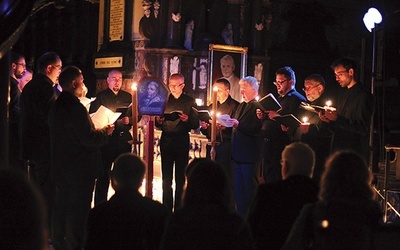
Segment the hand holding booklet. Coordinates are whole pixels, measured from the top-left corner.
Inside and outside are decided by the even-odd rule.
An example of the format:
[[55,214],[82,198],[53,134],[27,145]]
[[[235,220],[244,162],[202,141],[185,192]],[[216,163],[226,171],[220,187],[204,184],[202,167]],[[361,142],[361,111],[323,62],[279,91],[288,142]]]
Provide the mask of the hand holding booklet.
[[175,110],[168,112],[164,112],[164,114],[165,120],[174,121],[180,118],[179,115],[183,114],[183,111],[181,110]]
[[118,119],[121,114],[120,112],[114,112],[102,105],[101,105],[98,110],[94,113],[90,114],[92,121],[93,122],[96,129],[100,129],[106,126],[107,125],[112,124]]
[[274,117],[275,120],[285,126],[290,128],[295,127],[296,127],[301,124],[301,121],[296,117],[292,114],[285,114],[287,115],[283,115]]
[[262,109],[264,111],[272,110],[277,112],[278,111],[282,108],[280,104],[276,99],[272,93],[269,93],[258,101],[258,102],[260,105],[260,109]]
[[218,123],[225,127],[233,127],[234,123],[234,120],[236,119],[232,119],[229,115],[225,114],[217,116],[217,123]]

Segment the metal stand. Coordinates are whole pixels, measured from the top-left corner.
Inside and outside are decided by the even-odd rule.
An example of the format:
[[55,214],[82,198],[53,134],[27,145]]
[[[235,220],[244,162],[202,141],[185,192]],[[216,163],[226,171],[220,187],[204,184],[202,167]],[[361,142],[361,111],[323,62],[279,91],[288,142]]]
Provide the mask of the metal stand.
[[388,193],[392,191],[400,191],[396,189],[390,188],[389,180],[390,164],[391,163],[390,156],[390,151],[393,150],[399,150],[400,152],[400,147],[385,146],[386,154],[385,164],[384,173],[384,183],[383,185],[384,197],[380,194],[378,190],[376,190],[379,195],[384,199],[384,220],[385,224],[387,222],[388,214],[388,207],[390,207],[394,213],[395,212],[400,218],[400,214],[399,211],[397,211],[393,205],[389,203],[388,198]]

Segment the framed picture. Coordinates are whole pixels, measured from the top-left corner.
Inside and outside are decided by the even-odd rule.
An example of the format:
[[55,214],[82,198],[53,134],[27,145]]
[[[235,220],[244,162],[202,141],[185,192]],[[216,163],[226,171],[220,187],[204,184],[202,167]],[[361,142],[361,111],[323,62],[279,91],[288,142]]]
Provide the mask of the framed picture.
[[138,110],[141,115],[163,115],[167,99],[168,93],[167,88],[163,85],[162,81],[156,78],[146,77],[141,80],[138,85]]
[[232,98],[240,102],[242,101],[241,98],[239,85],[238,84],[239,80],[245,76],[247,70],[246,67],[248,48],[246,47],[242,47],[226,45],[210,44],[209,49],[209,85],[207,91],[208,100],[211,100],[212,90],[212,85],[217,79],[222,78],[227,79],[230,83],[230,94]]

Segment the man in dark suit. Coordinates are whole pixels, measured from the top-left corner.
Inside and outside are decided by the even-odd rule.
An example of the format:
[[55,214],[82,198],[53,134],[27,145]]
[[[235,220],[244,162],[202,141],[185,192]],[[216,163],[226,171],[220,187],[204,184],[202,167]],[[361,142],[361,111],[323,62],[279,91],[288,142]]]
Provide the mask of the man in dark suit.
[[[224,169],[229,180],[230,187],[233,195],[233,162],[231,156],[231,147],[232,131],[232,127],[225,127],[217,123],[218,128],[218,132],[216,138],[219,143],[216,147],[216,151],[215,160],[220,163],[223,168]],[[223,115],[225,114],[233,117],[239,104],[239,103],[230,96],[230,85],[229,80],[222,78],[216,80],[212,87],[218,87],[217,96],[217,112]],[[211,127],[209,121],[200,121],[201,128],[201,132],[209,139],[211,138]],[[210,158],[210,154],[211,146],[207,146],[207,158]],[[208,107],[211,111],[213,107],[213,104]]]
[[[308,121],[300,125],[296,132],[296,139],[308,144],[314,151],[316,156],[316,160],[312,179],[319,183],[322,174],[324,170],[325,161],[331,153],[331,149],[333,136],[332,131],[329,130],[327,124],[320,120],[317,110],[311,112],[304,110],[302,116],[307,117]],[[325,80],[319,74],[312,74],[304,79],[304,86],[303,90],[309,103],[320,107],[324,107],[328,101],[333,101],[332,97],[327,94],[325,90]]]
[[[170,117],[166,116],[162,117],[156,116],[156,126],[162,129],[162,133],[160,141],[161,159],[161,164],[163,184],[163,204],[167,206],[171,211],[181,205],[181,199],[185,182],[185,167],[187,166],[189,158],[189,142],[190,144],[189,132],[193,129],[199,129],[199,124],[198,115],[194,110],[197,106],[193,98],[183,93],[185,86],[185,79],[183,75],[177,73],[170,76],[168,84],[171,93],[168,98],[165,109],[165,113],[169,113],[178,110],[182,112],[178,115]],[[172,184],[174,170],[175,168],[175,195],[173,200]]]
[[369,91],[364,88],[363,84],[357,81],[357,64],[352,58],[343,58],[334,62],[331,66],[334,72],[337,81],[342,88],[337,98],[336,110],[330,109],[320,113],[321,120],[328,123],[329,127],[334,133],[332,150],[350,149],[355,151],[361,155],[368,163],[370,160],[370,150],[369,146],[370,128],[374,106],[374,97]]
[[244,217],[247,213],[252,201],[258,185],[258,163],[260,159],[260,154],[259,139],[262,123],[257,117],[256,112],[257,106],[255,98],[258,94],[258,81],[253,77],[249,76],[239,80],[240,91],[244,101],[240,103],[234,115],[232,141],[232,158],[234,162],[234,186],[235,200],[238,213]]
[[62,67],[62,61],[56,53],[52,52],[47,52],[39,57],[37,65],[38,71],[30,82],[25,87],[20,97],[21,129],[21,150],[22,158],[29,161],[29,176],[39,187],[45,199],[48,215],[48,222],[50,222],[54,203],[54,184],[51,180],[50,175],[51,170],[50,155],[50,136],[48,120],[48,113],[51,105],[56,99],[53,88],[54,84],[58,82],[58,78]]
[[64,249],[66,246],[69,249],[81,249],[84,245],[84,235],[86,222],[90,209],[95,179],[102,175],[102,166],[99,146],[107,143],[109,138],[114,129],[114,125],[108,125],[102,129],[96,130],[90,118],[86,108],[81,104],[78,98],[84,90],[83,76],[81,70],[76,67],[71,66],[64,69],[60,75],[60,83],[63,90],[57,100],[52,106],[49,112],[49,121],[51,145],[52,178],[56,186],[56,197],[53,215],[52,232],[53,241],[55,249]]
[[[101,177],[97,179],[95,190],[95,205],[96,205],[107,200],[108,190],[110,182],[110,178],[109,174],[114,161],[121,153],[131,152],[131,144],[128,142],[133,139],[129,131],[131,127],[131,109],[124,113],[115,123],[115,129],[108,143],[101,147],[101,151],[104,173]],[[112,70],[108,73],[107,82],[108,88],[100,92],[96,96],[96,100],[93,101],[90,106],[89,113],[93,113],[97,111],[101,104],[115,113],[119,108],[127,109],[132,102],[131,94],[125,91],[121,90],[123,79],[122,73],[118,70]]]
[[318,188],[316,183],[311,179],[315,161],[315,155],[313,150],[306,144],[298,142],[287,145],[282,153],[282,168],[281,168],[283,180],[260,185],[251,209],[249,213],[248,220],[252,230],[252,234],[258,249],[280,249],[284,243],[294,222],[305,204],[317,201]]
[[262,133],[264,138],[263,151],[263,173],[265,182],[271,182],[283,179],[282,178],[280,168],[281,154],[285,146],[289,144],[293,135],[297,127],[286,127],[275,120],[276,117],[288,114],[292,114],[298,118],[300,110],[299,106],[301,102],[306,102],[306,98],[296,91],[296,78],[294,70],[290,66],[286,66],[278,69],[276,72],[276,80],[273,84],[276,86],[279,97],[277,98],[282,107],[278,112],[269,110],[266,111],[266,115],[258,117],[263,120],[263,126]]
[[95,207],[91,210],[88,221],[87,229],[88,235],[85,249],[89,250],[94,249],[158,249],[164,228],[164,224],[168,214],[167,208],[163,205],[147,197],[143,197],[138,190],[141,187],[146,168],[144,162],[138,157],[130,153],[126,153],[119,156],[116,160],[111,175],[111,182],[116,194],[110,198],[110,200]]

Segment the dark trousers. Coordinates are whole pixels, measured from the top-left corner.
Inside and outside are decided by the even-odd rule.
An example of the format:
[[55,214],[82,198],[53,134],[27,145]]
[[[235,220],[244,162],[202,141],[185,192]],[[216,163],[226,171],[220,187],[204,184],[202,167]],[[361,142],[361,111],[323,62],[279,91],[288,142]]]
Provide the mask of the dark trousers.
[[257,163],[244,163],[234,162],[234,187],[235,199],[237,211],[241,216],[246,217],[255,195],[258,185],[258,180],[257,178],[258,174],[258,170]]
[[[231,155],[232,148],[231,141],[224,141],[216,146],[216,150],[215,161],[219,163],[222,167],[228,179],[229,186],[232,199],[233,201],[234,193],[234,164]],[[211,146],[207,145],[207,150],[206,157],[210,159],[210,154]],[[234,204],[231,205],[234,206]]]
[[131,152],[131,145],[124,140],[119,140],[119,135],[113,137],[109,143],[101,148],[102,163],[104,172],[103,176],[97,179],[95,189],[95,196],[94,200],[96,205],[105,201],[107,201],[107,198],[110,181],[110,172],[113,164],[115,160],[120,154],[125,153]]
[[47,213],[47,219],[48,225],[47,225],[50,230],[51,226],[51,221],[55,200],[55,186],[51,178],[51,165],[50,160],[37,159],[29,161],[29,179],[35,183],[38,187],[44,199],[46,207]]
[[[163,204],[167,206],[167,208],[171,210],[180,207],[184,184],[185,184],[185,169],[188,163],[189,157],[189,134],[169,135],[165,135],[163,134],[160,140],[161,160],[162,175],[163,187]],[[175,163],[175,203],[173,203],[172,184],[174,165]]]
[[278,181],[282,179],[281,170],[281,154],[285,146],[285,145],[280,142],[275,141],[271,141],[267,139],[265,139],[263,146],[263,173],[264,181],[267,183]]
[[84,246],[86,226],[87,220],[91,207],[91,203],[94,184],[94,180],[89,180],[85,183],[80,183],[82,184],[72,182],[67,185],[56,185],[56,200],[53,215],[52,232],[53,238],[53,242],[55,249],[82,249]]

